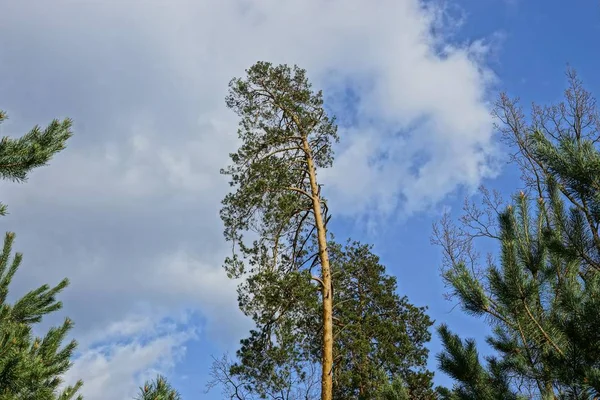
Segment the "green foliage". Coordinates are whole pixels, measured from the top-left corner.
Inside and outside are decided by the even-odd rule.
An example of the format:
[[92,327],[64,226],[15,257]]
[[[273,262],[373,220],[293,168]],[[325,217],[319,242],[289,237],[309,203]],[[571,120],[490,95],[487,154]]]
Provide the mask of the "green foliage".
[[[259,329],[252,330],[249,337],[241,341],[241,346],[237,353],[240,362],[232,366],[230,374],[241,378],[245,391],[275,398],[306,381],[317,381],[316,375],[308,375],[307,371],[317,372],[312,367],[313,363],[318,363],[320,358],[320,340],[317,335],[320,322],[318,312],[320,304],[317,288],[310,284],[310,278],[304,273],[290,273],[284,279],[273,273],[270,280],[264,283],[276,289],[271,292],[257,290],[259,298],[252,298],[252,302],[262,302],[264,309],[269,312],[270,318],[264,315],[254,314]],[[250,285],[257,281],[250,278]]]
[[[76,347],[76,342],[72,341],[62,348],[61,344],[74,324],[67,318],[61,326],[51,328],[43,338],[32,336],[32,325],[40,322],[44,316],[61,308],[61,303],[55,298],[68,284],[66,278],[53,288],[44,285],[28,293],[12,305],[6,303],[6,298],[11,280],[18,269],[23,256],[18,252],[11,261],[10,258],[14,234],[8,233],[5,238],[4,245],[0,258],[0,400],[26,399],[47,400],[72,400],[83,383],[81,381],[72,387],[59,390],[62,383],[61,377],[71,366],[70,359]],[[76,399],[83,399],[80,395]]]
[[490,264],[480,280],[463,262],[446,271],[445,277],[464,310],[472,314],[486,316],[494,328],[494,335],[487,341],[500,356],[487,358],[487,367],[480,366],[474,341],[463,342],[443,325],[439,330],[446,351],[439,355],[440,368],[461,383],[455,389],[455,394],[462,398],[503,399],[518,398],[513,388],[517,385],[525,387],[543,398],[581,392],[588,384],[588,374],[600,367],[600,338],[597,328],[600,322],[598,315],[600,289],[597,272],[583,278],[579,261],[569,252],[562,252],[560,223],[549,216],[565,214],[561,203],[538,203],[539,207],[533,218],[528,210],[528,201],[524,195],[519,195],[513,207],[509,206],[499,217],[500,267]]
[[381,387],[373,398],[373,399],[378,400],[411,400],[410,395],[405,383],[401,379],[397,378],[391,382]]
[[[244,274],[259,274],[271,270],[280,274],[300,269],[304,256],[302,244],[314,226],[314,218],[312,208],[314,197],[320,195],[311,191],[307,158],[313,160],[316,167],[325,168],[331,165],[333,156],[331,148],[332,142],[338,140],[334,121],[327,116],[323,108],[322,93],[312,91],[304,70],[283,65],[275,67],[265,62],[259,62],[247,71],[247,80],[232,79],[226,102],[241,118],[238,134],[242,144],[238,151],[230,155],[232,164],[220,172],[230,177],[230,184],[236,191],[228,194],[223,201],[221,216],[225,226],[225,238],[236,245],[234,257],[226,260],[225,267],[230,276],[238,277]],[[243,232],[254,232],[260,239],[249,245],[243,242]],[[249,260],[247,266],[240,257]]]
[[165,377],[158,375],[155,379],[146,382],[143,387],[140,387],[140,392],[136,398],[136,400],[181,400],[181,397],[178,392],[174,389],[172,387]]
[[409,303],[408,298],[398,296],[396,278],[385,274],[385,267],[379,263],[379,257],[372,253],[371,246],[349,241],[344,248],[332,242],[329,245],[335,286],[336,305],[333,312],[337,322],[335,333],[335,347],[334,398],[355,399],[370,399],[374,397],[382,385],[395,379],[403,382],[412,399],[430,399],[433,395],[431,387],[433,374],[425,370],[428,352],[425,346],[431,336],[429,329],[433,323],[426,314],[426,308],[419,308]]
[[[238,135],[242,143],[237,152],[230,155],[232,164],[220,172],[229,176],[234,191],[224,198],[221,216],[225,226],[225,238],[233,243],[233,255],[225,260],[225,268],[230,278],[245,278],[238,288],[239,308],[254,321],[256,327],[242,343],[238,355],[243,363],[234,367],[234,372],[246,376],[250,385],[260,393],[277,392],[290,386],[290,382],[304,379],[303,360],[315,361],[306,355],[313,349],[296,340],[300,331],[304,336],[310,330],[311,341],[315,340],[321,329],[318,292],[311,284],[311,279],[318,279],[311,271],[321,263],[326,252],[310,252],[318,225],[327,223],[327,207],[316,179],[317,169],[329,167],[333,161],[332,143],[338,140],[335,123],[324,111],[322,93],[313,91],[304,70],[283,65],[275,66],[265,62],[259,62],[247,70],[247,79],[232,79],[226,104],[240,116]],[[248,234],[256,239],[250,242],[243,237]]]
[[[379,258],[371,252],[371,247],[354,241],[342,246],[331,241],[328,245],[334,282],[335,305],[334,348],[334,398],[357,399],[388,398],[399,391],[398,385],[413,399],[433,399],[432,373],[425,370],[428,352],[424,345],[429,341],[432,322],[425,313],[426,309],[413,306],[407,299],[396,294],[396,278],[385,274],[385,267],[379,263]],[[320,377],[315,374],[320,358],[321,341],[313,336],[319,325],[318,287],[299,274],[296,281],[288,287],[273,292],[288,294],[281,297],[271,297],[270,304],[286,311],[289,317],[284,322],[275,319],[270,321],[268,335],[254,329],[249,338],[243,340],[237,363],[231,364],[217,359],[213,367],[213,385],[222,384],[226,395],[237,394],[237,399],[282,398],[296,399],[313,398]]]
[[463,342],[457,335],[451,333],[447,326],[443,324],[438,329],[443,344],[445,348],[444,352],[438,355],[440,369],[461,383],[455,387],[453,392],[441,390],[441,399],[480,399],[484,400],[515,399],[520,399],[509,387],[507,377],[497,363],[497,359],[489,359],[489,369],[480,364],[478,353],[474,341],[469,339]]
[[[37,126],[20,138],[16,138],[3,137],[0,142],[0,179],[6,179],[21,182],[26,180],[29,172],[35,168],[46,165],[53,156],[65,148],[66,142],[72,135],[71,129],[72,121],[68,119],[62,121],[54,120],[47,127],[43,129]],[[0,109],[0,124],[7,118],[6,114]],[[0,203],[0,215],[6,214],[6,206]]]
[[[61,377],[71,366],[70,359],[76,347],[74,340],[61,347],[73,325],[68,317],[61,326],[50,328],[44,337],[34,337],[32,331],[33,325],[39,323],[45,315],[59,310],[63,305],[55,298],[68,284],[68,279],[64,280],[54,287],[44,285],[27,293],[12,305],[6,302],[10,284],[22,261],[22,255],[17,252],[11,261],[11,253],[14,237],[14,233],[7,233],[0,258],[0,400],[34,399],[39,400],[56,400],[83,399],[77,393],[82,385],[81,380],[73,386],[61,389],[63,383]],[[33,169],[47,164],[54,154],[64,149],[66,142],[71,135],[71,121],[67,119],[61,122],[55,120],[43,130],[36,126],[25,136],[15,139],[4,136],[0,142],[0,178],[20,182],[25,181],[29,172]],[[6,214],[6,206],[0,203],[0,215]],[[6,114],[0,110],[0,123],[6,119]]]
[[[566,102],[552,107],[534,106],[531,126],[527,124],[520,109],[505,96],[501,97],[496,113],[505,126],[503,138],[517,149],[513,159],[521,168],[528,192],[521,192],[508,207],[484,189],[484,210],[467,203],[460,228],[456,228],[444,218],[435,230],[435,242],[444,248],[446,262],[444,277],[464,310],[472,315],[485,317],[493,328],[493,335],[486,340],[497,355],[486,358],[486,366],[481,364],[473,340],[463,341],[442,325],[439,330],[445,349],[438,357],[441,369],[457,381],[453,391],[441,391],[443,399],[479,398],[484,399],[536,398],[547,399],[591,399],[597,397],[600,366],[600,275],[600,241],[598,237],[600,197],[600,152],[596,145],[600,138],[600,121],[594,99],[583,88],[573,71],[569,71],[570,88],[565,92]],[[473,244],[474,238],[491,238],[498,246],[498,261],[490,255],[486,268],[479,267]]]

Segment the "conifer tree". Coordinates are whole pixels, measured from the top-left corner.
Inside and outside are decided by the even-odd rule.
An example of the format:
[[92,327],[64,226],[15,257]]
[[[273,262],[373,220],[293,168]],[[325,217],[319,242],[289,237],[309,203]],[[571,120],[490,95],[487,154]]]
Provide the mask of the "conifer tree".
[[[22,261],[22,255],[17,252],[11,260],[12,245],[15,235],[7,232],[0,258],[0,400],[32,399],[41,400],[56,400],[83,399],[77,393],[82,384],[81,380],[73,386],[62,389],[62,376],[71,366],[70,359],[76,347],[74,339],[61,348],[62,343],[74,324],[67,318],[61,326],[51,328],[44,337],[34,337],[32,330],[33,326],[41,321],[44,316],[60,309],[62,305],[55,297],[68,285],[68,279],[64,280],[54,287],[43,285],[29,292],[13,304],[7,302],[10,284]],[[45,165],[54,155],[65,147],[66,140],[71,136],[70,120],[59,121],[55,120],[44,130],[36,127],[22,137],[17,139],[5,137],[0,141],[0,178],[21,182],[26,180],[28,173],[34,168]],[[0,205],[0,214],[6,213],[6,206]],[[0,111],[0,123],[7,117]]]
[[179,394],[170,384],[164,376],[158,375],[155,379],[146,382],[143,387],[140,387],[140,392],[136,399],[137,400],[181,400],[181,396]]
[[68,279],[64,280],[54,287],[44,285],[29,292],[12,305],[6,302],[9,286],[21,263],[22,255],[17,252],[11,261],[11,252],[14,234],[8,233],[5,238],[4,245],[0,258],[0,399],[66,400],[75,398],[82,382],[77,382],[74,386],[59,390],[62,383],[61,377],[71,366],[71,357],[76,347],[74,339],[62,348],[61,345],[73,325],[71,320],[67,318],[61,326],[52,328],[42,337],[34,337],[32,331],[33,325],[40,322],[44,316],[60,309],[62,305],[55,297],[68,285]]
[[[242,143],[239,150],[231,155],[232,164],[221,172],[230,177],[230,183],[236,190],[225,197],[221,214],[225,227],[225,237],[234,245],[234,255],[226,260],[225,267],[230,277],[246,277],[245,281],[239,288],[240,309],[253,319],[257,327],[243,346],[267,351],[274,341],[283,341],[299,310],[293,306],[296,298],[304,296],[307,285],[301,283],[312,279],[320,285],[321,297],[321,316],[309,316],[314,319],[320,319],[319,328],[313,332],[314,340],[321,334],[321,399],[332,400],[333,348],[333,303],[332,282],[327,245],[327,206],[317,178],[318,169],[332,165],[332,143],[338,140],[334,120],[328,117],[323,107],[322,93],[313,91],[304,70],[283,65],[275,66],[266,62],[259,62],[247,70],[247,79],[232,79],[226,103],[241,117],[238,133]],[[316,242],[318,250],[315,254],[307,254],[305,243]],[[265,372],[275,360],[256,359],[263,364]],[[243,234],[252,234],[253,242],[245,241]],[[318,265],[319,273],[312,273]]]
[[[445,254],[445,279],[465,311],[476,316],[485,317],[495,329],[487,341],[497,354],[487,358],[485,365],[480,362],[474,340],[462,340],[443,325],[438,329],[446,350],[439,355],[440,368],[454,378],[457,383],[452,391],[443,391],[443,399],[594,399],[600,392],[600,295],[600,281],[598,236],[600,195],[600,153],[597,144],[600,139],[600,121],[593,96],[583,88],[574,71],[568,70],[569,88],[565,93],[566,101],[550,107],[534,106],[531,122],[527,123],[516,102],[503,95],[496,110],[505,140],[514,146],[513,160],[521,167],[525,186],[510,205],[504,205],[499,197],[483,189],[484,209],[467,202],[459,228],[453,225],[446,216],[434,230],[434,242],[442,246]],[[478,236],[495,240],[499,249],[498,261],[490,255],[486,268],[479,267],[473,242]]]
[[397,293],[396,278],[385,273],[385,268],[369,246],[355,241],[348,241],[344,247],[330,242],[332,266],[335,282],[336,306],[333,311],[336,324],[334,328],[335,359],[337,367],[334,376],[334,399],[373,399],[387,382],[393,383],[402,382],[411,399],[418,400],[432,399],[434,395],[432,388],[432,373],[426,370],[428,350],[425,346],[431,338],[429,329],[433,323],[426,313],[426,308],[412,305],[406,296],[400,297]]
[[[357,242],[348,242],[344,247],[330,240],[328,245],[336,299],[334,310],[334,358],[337,364],[334,373],[333,397],[347,399],[374,399],[381,395],[386,399],[400,390],[412,399],[433,399],[432,374],[425,369],[428,352],[424,345],[429,341],[432,322],[425,313],[426,309],[413,306],[407,298],[396,295],[396,278],[385,274],[385,268],[371,251],[371,247]],[[246,340],[238,353],[238,363],[224,359],[214,360],[211,387],[220,385],[228,398],[248,400],[261,398],[276,399],[298,399],[315,398],[315,367],[319,361],[321,345],[313,336],[320,323],[313,316],[318,314],[320,305],[315,287],[306,280],[297,281],[293,306],[299,311],[286,321],[285,334],[280,334],[278,343],[269,346],[251,346],[253,340]]]

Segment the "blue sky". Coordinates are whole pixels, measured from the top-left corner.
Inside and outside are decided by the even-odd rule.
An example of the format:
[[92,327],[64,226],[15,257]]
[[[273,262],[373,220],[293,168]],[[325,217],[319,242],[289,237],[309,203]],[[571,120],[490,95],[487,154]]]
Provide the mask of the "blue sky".
[[[235,283],[228,281],[219,266],[227,253],[218,216],[219,202],[228,187],[218,171],[227,161],[227,154],[236,147],[235,118],[223,105],[228,81],[258,60],[299,64],[307,70],[316,87],[324,88],[327,105],[339,116],[341,140],[334,169],[322,172],[334,217],[332,229],[338,239],[349,237],[373,244],[390,272],[398,277],[399,291],[417,305],[428,305],[432,319],[449,324],[456,332],[482,341],[488,329],[484,323],[467,316],[442,297],[439,250],[430,245],[431,224],[446,206],[458,213],[464,197],[483,183],[508,195],[518,187],[518,172],[501,162],[505,150],[497,141],[488,110],[500,89],[521,98],[524,106],[559,100],[565,87],[564,71],[568,62],[577,69],[589,90],[598,94],[600,62],[596,44],[600,29],[600,5],[595,1],[481,0],[429,2],[426,10],[418,0],[289,0],[160,1],[156,0],[55,1],[51,7],[45,1],[0,1],[0,106],[11,118],[0,127],[1,135],[18,135],[55,117],[73,117],[76,131],[69,148],[48,167],[35,172],[26,186],[2,183],[2,202],[9,204],[10,215],[2,219],[4,229],[17,232],[15,248],[25,254],[23,266],[14,284],[14,297],[35,285],[70,277],[72,285],[64,294],[65,312],[74,319],[81,352],[68,379],[84,378],[86,399],[129,399],[144,378],[163,371],[186,398],[221,399],[218,391],[203,395],[211,356],[233,351],[249,326],[236,309]],[[439,345],[435,335],[431,345],[431,368]],[[437,375],[438,383],[449,383],[443,375]]]

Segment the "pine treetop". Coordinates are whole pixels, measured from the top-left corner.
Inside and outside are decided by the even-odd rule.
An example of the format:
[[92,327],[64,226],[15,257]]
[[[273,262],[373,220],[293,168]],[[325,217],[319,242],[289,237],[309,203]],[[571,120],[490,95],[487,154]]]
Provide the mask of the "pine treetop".
[[171,385],[164,376],[158,375],[155,379],[145,382],[144,386],[140,387],[140,392],[136,398],[136,400],[181,400],[181,396]]

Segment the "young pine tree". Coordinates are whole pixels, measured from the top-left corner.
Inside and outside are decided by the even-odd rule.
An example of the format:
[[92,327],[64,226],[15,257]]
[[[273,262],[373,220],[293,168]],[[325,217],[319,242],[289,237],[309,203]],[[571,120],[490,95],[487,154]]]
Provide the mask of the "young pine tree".
[[[74,324],[67,318],[61,326],[51,328],[44,337],[33,337],[32,327],[41,321],[44,316],[60,309],[62,305],[55,297],[68,285],[68,280],[64,280],[54,287],[44,285],[28,293],[12,305],[7,302],[10,284],[22,261],[22,255],[18,253],[11,259],[12,246],[14,239],[14,233],[7,233],[0,257],[0,400],[32,399],[41,400],[66,400],[75,398],[82,399],[77,393],[83,382],[77,382],[74,386],[61,389],[62,381],[61,377],[71,366],[70,359],[77,343],[73,340],[63,347],[60,346]],[[0,178],[21,182],[26,180],[28,174],[33,168],[45,165],[54,155],[65,147],[66,140],[71,136],[71,120],[55,121],[43,130],[36,127],[22,137],[17,139],[5,137],[0,141]],[[6,205],[0,205],[0,214],[6,214]],[[0,110],[0,123],[7,117]]]
[[[600,296],[599,246],[597,241],[600,218],[600,153],[597,144],[600,139],[600,121],[593,97],[583,88],[573,71],[568,71],[570,86],[565,93],[566,102],[550,107],[533,106],[532,122],[528,125],[516,103],[502,95],[497,112],[503,123],[504,138],[515,147],[514,159],[522,169],[526,192],[522,191],[509,206],[503,206],[498,198],[483,190],[485,206],[483,210],[468,203],[459,228],[454,227],[446,217],[435,230],[435,241],[444,248],[446,264],[445,278],[465,311],[476,316],[485,317],[495,329],[487,341],[496,353],[484,366],[480,361],[474,340],[462,340],[443,325],[439,330],[446,351],[439,355],[440,368],[456,380],[455,388],[442,394],[449,399],[596,399],[600,392]],[[478,236],[495,240],[499,249],[498,261],[489,256],[487,268],[478,268],[473,243]]]
[[[245,314],[253,318],[257,328],[242,346],[255,349],[257,355],[284,340],[299,311],[294,305],[295,298],[306,295],[302,292],[308,286],[301,283],[312,279],[320,285],[321,297],[321,316],[314,315],[309,318],[320,319],[319,329],[313,332],[314,340],[321,334],[321,399],[332,400],[333,348],[333,304],[332,281],[326,238],[327,209],[317,177],[318,169],[332,165],[332,143],[338,140],[335,123],[325,113],[321,92],[314,92],[306,77],[305,71],[297,67],[291,68],[285,65],[275,66],[265,62],[259,62],[247,70],[247,79],[232,79],[226,103],[241,117],[238,133],[242,143],[238,151],[230,155],[232,164],[221,172],[230,177],[230,183],[236,190],[225,197],[221,214],[225,227],[225,237],[234,244],[234,256],[226,260],[225,267],[230,277],[245,277],[246,281],[239,288],[240,307]],[[263,358],[254,362],[266,374],[276,361]],[[308,254],[304,245],[312,240],[317,243],[318,251],[314,254]],[[250,243],[244,240],[244,233],[253,233],[255,239]],[[317,265],[321,268],[317,275],[312,272]]]
[[[75,398],[83,382],[79,382],[74,386],[59,390],[62,383],[61,377],[71,366],[71,357],[76,347],[74,339],[62,348],[61,345],[73,325],[68,317],[61,326],[50,329],[43,338],[33,336],[32,329],[33,325],[40,322],[45,315],[60,309],[62,305],[55,297],[69,284],[66,278],[53,288],[45,285],[31,291],[11,305],[6,302],[9,286],[21,263],[22,255],[18,252],[11,261],[11,252],[14,234],[8,233],[5,238],[4,245],[0,258],[0,399],[66,400]],[[80,395],[76,399],[83,399]]]
[[136,398],[136,400],[181,400],[181,396],[179,394],[170,384],[165,377],[158,375],[154,380],[148,381],[145,383],[143,387],[140,387],[140,392]]

